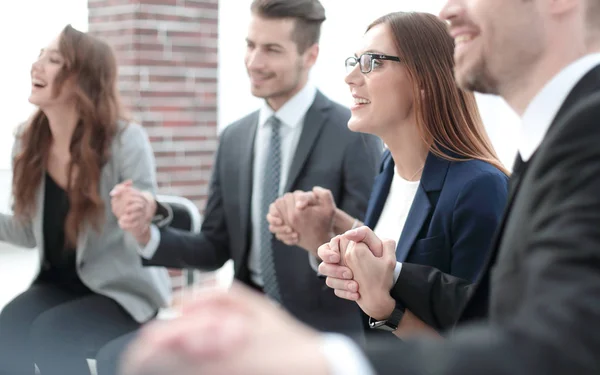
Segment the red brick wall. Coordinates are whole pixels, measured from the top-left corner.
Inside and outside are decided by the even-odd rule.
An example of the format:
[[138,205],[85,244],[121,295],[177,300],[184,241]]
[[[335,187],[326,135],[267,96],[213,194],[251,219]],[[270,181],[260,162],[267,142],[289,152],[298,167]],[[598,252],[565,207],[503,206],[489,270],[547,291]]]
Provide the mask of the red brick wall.
[[213,157],[217,144],[217,78],[218,0],[88,0],[89,12],[89,32],[109,42],[115,49],[120,67],[119,85],[123,98],[133,117],[145,127],[151,139],[157,162],[159,190],[161,194],[179,195],[191,199],[200,209],[204,208]]

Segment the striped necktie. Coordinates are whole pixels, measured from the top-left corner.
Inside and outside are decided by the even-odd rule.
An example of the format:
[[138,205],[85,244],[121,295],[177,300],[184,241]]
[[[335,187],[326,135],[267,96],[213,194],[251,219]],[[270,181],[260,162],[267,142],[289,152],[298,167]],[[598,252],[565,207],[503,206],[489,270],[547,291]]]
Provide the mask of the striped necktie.
[[271,126],[271,134],[267,156],[265,161],[261,202],[261,244],[260,249],[261,269],[261,273],[263,281],[263,290],[269,297],[281,304],[281,297],[275,268],[272,239],[273,235],[269,230],[269,225],[266,219],[269,209],[270,204],[274,202],[279,196],[279,188],[281,176],[281,141],[280,132],[281,122],[274,115],[267,121]]

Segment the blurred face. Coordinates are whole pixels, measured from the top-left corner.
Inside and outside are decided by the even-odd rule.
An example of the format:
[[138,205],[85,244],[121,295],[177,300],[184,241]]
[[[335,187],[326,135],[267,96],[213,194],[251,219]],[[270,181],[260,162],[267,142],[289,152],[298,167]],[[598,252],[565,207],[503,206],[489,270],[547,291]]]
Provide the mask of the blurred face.
[[[405,67],[401,62],[371,57],[362,59],[363,70],[368,70],[370,66],[363,66],[370,61],[372,69],[369,73],[362,73],[360,62],[353,67],[347,64],[348,73],[345,80],[349,87],[353,98],[353,103],[351,107],[351,118],[348,123],[349,128],[353,131],[375,134],[383,138],[389,130],[398,126],[407,119],[414,115],[413,106],[413,84]],[[365,53],[374,53],[393,57],[398,56],[390,28],[384,24],[380,24],[371,28],[364,36],[360,47],[356,52],[354,57],[359,57]]]
[[56,37],[52,42],[42,49],[38,58],[32,65],[31,72],[31,93],[28,101],[42,109],[66,103],[71,97],[69,88],[71,83],[66,81],[58,95],[54,97],[55,80],[65,64],[64,59],[58,48],[58,44],[60,37]]
[[251,86],[251,91],[254,96],[266,99],[275,110],[282,105],[302,88],[308,79],[308,72],[315,63],[319,48],[315,45],[309,48],[302,54],[298,53],[297,44],[291,39],[295,24],[295,19],[266,19],[253,15],[250,24],[247,39],[247,47],[245,57],[245,63]]
[[537,9],[539,1],[535,0],[448,0],[440,15],[441,18],[450,22],[450,34],[455,40],[455,74],[457,82],[462,88],[483,93],[501,94],[503,85],[510,85],[524,79],[543,53],[544,29],[540,14]]

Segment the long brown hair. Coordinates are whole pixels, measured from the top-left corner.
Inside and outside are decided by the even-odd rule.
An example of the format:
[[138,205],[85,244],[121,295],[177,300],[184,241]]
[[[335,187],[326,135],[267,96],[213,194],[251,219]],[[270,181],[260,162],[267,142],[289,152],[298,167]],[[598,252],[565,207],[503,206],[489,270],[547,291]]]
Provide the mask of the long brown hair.
[[[509,173],[499,160],[482,123],[474,94],[461,89],[455,84],[453,71],[454,65],[453,53],[454,49],[454,40],[449,34],[445,23],[432,14],[415,12],[394,12],[377,19],[368,27],[367,31],[379,24],[389,25],[398,52],[398,56],[405,65],[414,86],[414,101],[417,125],[425,142],[431,145],[431,151],[438,156],[450,160],[477,159],[488,162],[507,174]],[[460,157],[457,158],[449,155],[448,151]]]
[[[79,118],[71,139],[70,148],[71,161],[68,167],[68,185],[67,189],[70,207],[65,224],[65,235],[67,243],[72,246],[76,245],[78,234],[86,222],[90,222],[97,231],[101,227],[104,214],[104,203],[99,193],[99,182],[101,169],[108,159],[112,140],[117,132],[118,120],[124,117],[117,89],[117,65],[114,53],[108,44],[88,34],[80,32],[69,25],[62,30],[59,39],[59,50],[65,62],[54,82],[53,96],[58,96],[67,80],[74,79],[74,97]],[[48,119],[42,110],[38,109],[20,132],[18,141],[21,147],[13,162],[13,194],[15,215],[22,220],[31,218],[36,209],[36,197],[49,156],[52,140]]]

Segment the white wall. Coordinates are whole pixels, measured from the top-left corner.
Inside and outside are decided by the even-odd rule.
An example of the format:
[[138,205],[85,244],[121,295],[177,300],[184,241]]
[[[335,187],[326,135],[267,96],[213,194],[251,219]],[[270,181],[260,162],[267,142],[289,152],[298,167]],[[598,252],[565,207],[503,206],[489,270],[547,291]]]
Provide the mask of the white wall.
[[[393,11],[422,11],[438,14],[445,0],[405,0],[401,1],[379,0],[321,0],[326,10],[327,20],[323,25],[320,56],[311,76],[311,80],[327,95],[334,100],[346,105],[350,103],[350,95],[344,80],[345,71],[343,65],[345,58],[353,54],[356,46],[368,24],[380,16]],[[259,100],[251,96],[243,61],[245,49],[246,26],[250,19],[249,6],[252,0],[221,0],[219,4],[219,95],[218,104],[219,108],[218,119],[221,128],[257,108]],[[515,115],[500,98],[478,95],[478,100],[487,130],[504,164],[510,167],[516,151],[516,146],[513,141],[518,120]]]
[[[33,107],[27,101],[30,91],[30,81],[29,74],[31,64],[38,55],[40,50],[58,34],[66,24],[70,23],[76,28],[82,31],[87,31],[87,0],[20,0],[10,2],[10,7],[4,6],[4,10],[0,14],[0,42],[3,57],[0,72],[0,169],[10,168],[10,151],[12,146],[15,127],[20,123],[26,120],[33,111]],[[4,193],[0,190],[0,196]]]

